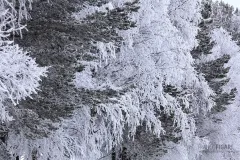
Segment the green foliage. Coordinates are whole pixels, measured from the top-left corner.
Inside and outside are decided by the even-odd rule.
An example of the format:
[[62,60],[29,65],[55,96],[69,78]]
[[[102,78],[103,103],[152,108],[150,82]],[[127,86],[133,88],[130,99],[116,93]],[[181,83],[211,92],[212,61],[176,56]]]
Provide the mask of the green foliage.
[[[226,105],[229,105],[234,99],[236,92],[236,88],[232,89],[229,93],[224,92],[222,88],[225,85],[229,82],[229,78],[227,78],[227,73],[229,72],[230,68],[231,67],[224,67],[225,64],[229,62],[230,56],[226,54],[221,57],[214,60],[196,65],[196,69],[199,73],[203,73],[204,77],[209,84],[209,85],[215,93],[215,94],[213,98],[216,104],[211,111],[216,112],[221,112],[225,110],[226,109]],[[210,19],[213,11],[212,12],[212,7],[211,3],[205,2],[203,2],[203,8],[201,13],[203,18],[203,19],[199,25],[200,29],[196,38],[198,39],[199,43],[199,45],[191,52],[194,59],[200,59],[202,55],[208,55],[212,53],[211,51],[214,45],[214,41],[211,41],[210,33],[211,29],[211,25],[214,25],[212,20],[208,20],[208,21],[205,19]]]
[[128,16],[129,14],[133,12],[137,12],[139,8],[138,3],[138,1],[135,1],[131,3],[126,3],[124,7],[120,8],[118,7],[112,10],[108,10],[107,12],[97,12],[91,15],[89,15],[85,18],[83,22],[86,26],[84,27],[87,27],[87,31],[85,34],[87,33],[86,38],[87,36],[89,40],[107,42],[114,42],[118,46],[122,43],[122,38],[118,36],[117,32],[116,34],[116,29],[123,30],[127,30],[133,27],[136,27],[136,23],[130,20]]
[[230,79],[228,77],[227,79],[227,74],[229,71],[230,67],[224,67],[225,64],[229,62],[230,57],[229,55],[225,55],[215,60],[203,64],[197,69],[200,71],[204,74],[205,79],[209,82],[209,86],[212,88],[216,95],[214,96],[214,100],[216,104],[212,110],[214,112],[221,112],[225,110],[227,105],[232,104],[230,103],[234,100],[236,92],[236,88],[232,89],[229,93],[223,91],[222,87],[228,83]]
[[211,16],[211,11],[212,13],[211,6],[209,3],[204,3],[203,6],[203,8],[201,12],[202,16],[202,20],[199,24],[199,30],[197,35],[196,38],[198,41],[198,46],[194,48],[191,52],[192,56],[196,59],[203,55],[206,55],[211,54],[211,49],[213,48],[214,44],[215,43],[211,41],[209,25],[211,22],[207,21]]
[[[16,38],[17,43],[31,51],[31,56],[36,58],[36,62],[42,66],[51,66],[48,73],[48,77],[42,79],[41,91],[31,99],[29,98],[21,102],[17,108],[12,108],[11,113],[16,121],[9,127],[17,132],[22,131],[26,137],[32,139],[46,137],[53,131],[57,129],[53,124],[61,121],[62,119],[71,117],[74,110],[84,104],[94,107],[101,102],[104,103],[110,98],[118,95],[111,90],[90,92],[85,90],[77,89],[72,82],[77,71],[81,72],[84,68],[84,65],[79,64],[78,60],[91,61],[95,59],[94,54],[90,55],[85,53],[98,53],[94,43],[98,41],[105,42],[112,42],[119,46],[123,39],[117,34],[116,29],[128,29],[135,26],[135,22],[129,21],[129,13],[138,11],[137,1],[125,4],[124,8],[117,8],[106,13],[98,12],[91,15],[86,18],[83,23],[78,23],[69,15],[80,8],[77,7],[83,5],[84,1],[72,0],[74,1],[52,0],[51,3],[45,2],[37,2],[33,3],[33,10],[31,13],[32,20],[28,22],[28,26],[29,32],[23,32],[23,39]],[[108,2],[96,0],[87,0],[90,4],[100,6]]]
[[181,92],[177,90],[177,88],[171,85],[165,85],[163,86],[164,88],[164,92],[169,94],[170,95],[174,97],[178,97],[176,96],[179,95]]
[[210,18],[212,11],[211,0],[210,2],[206,1],[203,1],[202,3],[202,7],[201,14],[203,19],[207,19]]
[[212,61],[204,63],[204,64],[201,65],[196,69],[200,71],[204,74],[205,79],[209,82],[217,78],[220,79],[225,78],[227,73],[229,72],[230,67],[225,68],[224,65],[229,61],[230,57],[229,55],[224,55],[222,57]]
[[230,93],[225,92],[221,92],[223,93],[217,95],[215,98],[216,105],[215,105],[213,109],[212,107],[212,113],[222,112],[223,111],[227,109],[226,106],[230,104],[231,104],[231,103],[235,98],[237,91],[237,90],[238,89],[235,88],[231,89]]

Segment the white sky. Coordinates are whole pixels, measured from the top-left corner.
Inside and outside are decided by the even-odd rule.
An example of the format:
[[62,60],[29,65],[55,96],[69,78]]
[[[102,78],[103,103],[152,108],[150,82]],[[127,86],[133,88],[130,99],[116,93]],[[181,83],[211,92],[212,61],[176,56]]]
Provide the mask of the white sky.
[[[240,0],[222,0],[223,1],[234,6],[236,9],[236,7],[240,8]],[[220,0],[219,0],[219,1],[220,1]]]

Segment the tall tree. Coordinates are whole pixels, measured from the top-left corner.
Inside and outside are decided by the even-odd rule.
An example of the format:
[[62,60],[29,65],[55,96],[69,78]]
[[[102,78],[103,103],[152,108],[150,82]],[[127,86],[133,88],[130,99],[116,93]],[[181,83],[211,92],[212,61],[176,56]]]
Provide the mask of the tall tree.
[[230,91],[229,93],[223,91],[223,86],[227,84],[229,80],[230,79],[226,78],[230,68],[226,68],[224,65],[228,63],[230,56],[227,52],[223,55],[220,57],[214,59],[210,59],[210,61],[206,62],[205,57],[209,57],[212,52],[214,46],[214,42],[212,39],[211,35],[212,30],[211,26],[213,22],[211,17],[212,13],[212,6],[210,2],[206,1],[203,4],[202,15],[203,19],[199,26],[200,29],[198,34],[196,38],[198,39],[199,43],[199,44],[192,52],[193,57],[197,59],[198,59],[197,66],[196,68],[199,73],[202,73],[205,78],[208,82],[210,87],[212,88],[215,93],[214,100],[216,104],[211,111],[216,112],[221,112],[226,109],[226,105],[230,104],[233,100],[235,96],[236,90],[235,88]]

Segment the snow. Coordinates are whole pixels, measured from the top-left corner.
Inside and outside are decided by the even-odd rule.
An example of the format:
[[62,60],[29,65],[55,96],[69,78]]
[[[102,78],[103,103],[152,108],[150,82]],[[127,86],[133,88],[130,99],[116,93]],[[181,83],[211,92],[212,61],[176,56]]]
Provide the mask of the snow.
[[[45,160],[49,158],[59,160],[75,160],[79,159],[86,160],[90,159],[94,160],[109,154],[113,148],[121,146],[126,139],[134,143],[139,126],[144,126],[146,134],[159,138],[167,133],[160,116],[164,114],[172,118],[174,126],[168,126],[180,131],[174,131],[174,136],[182,136],[178,143],[167,142],[165,147],[169,150],[165,155],[148,157],[149,160],[209,160],[239,159],[240,154],[240,129],[238,125],[240,121],[238,114],[240,110],[240,93],[237,93],[234,103],[228,106],[226,111],[213,115],[209,113],[214,103],[211,97],[215,94],[204,78],[204,75],[197,73],[190,51],[198,45],[196,37],[198,30],[197,26],[201,17],[200,12],[200,0],[183,1],[179,0],[141,0],[134,5],[140,6],[138,12],[131,12],[127,14],[131,20],[136,21],[136,27],[125,30],[116,29],[116,31],[124,40],[119,47],[114,42],[108,42],[98,41],[90,44],[96,48],[96,53],[82,53],[94,56],[93,60],[87,61],[79,60],[77,65],[82,66],[83,70],[75,73],[73,83],[80,92],[92,92],[92,104],[76,104],[72,117],[62,119],[61,123],[52,124],[59,128],[48,136],[40,139],[28,139],[20,130],[18,134],[9,131],[8,148],[11,155],[19,155],[22,160],[29,159],[33,151],[37,150],[38,160]],[[0,59],[0,119],[4,122],[13,120],[8,111],[8,106],[3,102],[8,101],[15,105],[39,91],[41,78],[47,75],[47,67],[39,67],[33,58],[32,58],[16,44],[7,38],[11,32],[18,32],[25,27],[19,24],[21,20],[29,18],[28,11],[32,1],[19,0],[20,10],[16,11],[13,4],[6,0],[0,0],[1,7],[0,14]],[[240,91],[240,49],[227,31],[222,28],[212,30],[210,37],[215,44],[210,55],[200,57],[202,62],[214,60],[228,54],[231,58],[225,67],[231,67],[228,74],[230,81],[224,88],[225,92],[235,87]],[[84,23],[84,19],[97,12],[107,12],[118,7],[124,7],[126,1],[109,0],[109,2],[99,7],[85,3],[82,10],[72,15],[79,24]],[[209,151],[209,147],[215,145],[227,145],[232,146],[231,151]],[[168,85],[175,87],[178,92],[175,96],[164,89]],[[203,118],[202,124],[196,124],[197,117]],[[94,93],[100,93],[98,97]],[[143,152],[139,149],[139,155]],[[119,52],[116,48],[121,47]],[[15,17],[19,17],[17,22]],[[29,111],[29,115],[34,113]],[[8,5],[8,9],[4,7]],[[10,25],[10,29],[6,26]]]

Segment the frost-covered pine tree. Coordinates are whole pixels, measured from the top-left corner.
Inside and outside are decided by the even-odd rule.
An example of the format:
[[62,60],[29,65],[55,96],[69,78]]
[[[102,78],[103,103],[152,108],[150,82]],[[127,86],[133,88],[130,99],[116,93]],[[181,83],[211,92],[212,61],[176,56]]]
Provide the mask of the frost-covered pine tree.
[[196,38],[199,40],[199,45],[191,52],[194,58],[198,59],[197,65],[196,69],[197,69],[199,73],[203,73],[204,78],[208,81],[209,85],[213,90],[215,93],[214,100],[216,104],[213,108],[213,112],[220,112],[224,110],[225,110],[225,106],[229,104],[234,99],[235,95],[236,89],[232,89],[229,93],[223,91],[223,86],[227,84],[229,81],[228,77],[227,79],[227,74],[230,68],[226,68],[225,66],[228,62],[230,58],[230,56],[227,52],[219,57],[215,58],[210,58],[213,50],[214,44],[214,42],[211,36],[212,32],[211,24],[215,25],[217,24],[213,23],[211,15],[212,15],[212,6],[210,2],[206,1],[203,4],[202,15],[203,19],[201,23],[199,25],[200,29],[198,34]]

